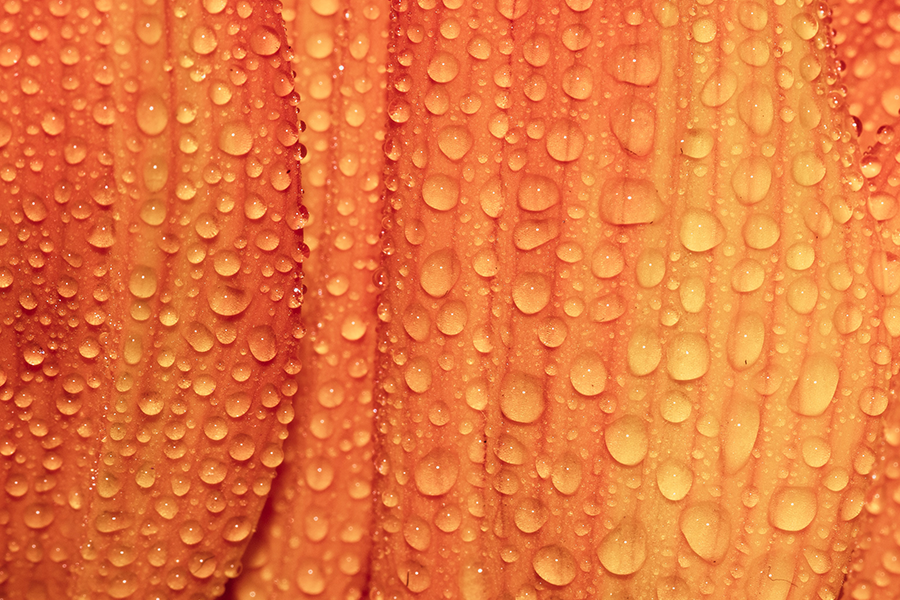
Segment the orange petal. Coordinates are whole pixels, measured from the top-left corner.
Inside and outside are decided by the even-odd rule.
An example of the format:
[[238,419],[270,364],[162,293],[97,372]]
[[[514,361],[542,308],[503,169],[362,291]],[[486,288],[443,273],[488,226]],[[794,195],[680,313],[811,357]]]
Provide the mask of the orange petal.
[[5,557],[0,595],[11,598],[124,598],[144,594],[220,595],[227,577],[234,577],[279,463],[300,367],[295,351],[301,290],[299,263],[303,260],[295,114],[288,49],[276,3],[120,3],[76,0],[46,4],[5,3],[0,117],[3,169],[0,216],[2,382]]
[[298,3],[297,10],[285,13],[297,50],[294,66],[306,130],[300,138],[310,151],[304,166],[304,201],[313,216],[304,231],[312,252],[303,272],[309,289],[302,311],[308,332],[299,350],[304,374],[297,398],[302,398],[285,447],[285,461],[245,563],[245,570],[230,592],[233,598],[362,597],[368,574],[371,530],[373,459],[372,440],[374,417],[372,388],[375,375],[376,310],[378,289],[373,279],[381,257],[381,189],[384,155],[380,144],[384,136],[387,39],[385,34],[390,7],[366,2]]
[[389,225],[378,432],[377,524],[371,586],[373,598],[446,594],[473,598],[560,595],[681,599],[700,593],[720,597],[837,598],[875,452],[883,403],[890,371],[890,333],[877,317],[900,287],[890,258],[869,235],[876,221],[861,209],[866,201],[850,120],[828,103],[836,77],[827,24],[817,15],[788,5],[560,2],[545,4],[501,1],[485,4],[399,3],[390,105],[408,116],[387,134]]

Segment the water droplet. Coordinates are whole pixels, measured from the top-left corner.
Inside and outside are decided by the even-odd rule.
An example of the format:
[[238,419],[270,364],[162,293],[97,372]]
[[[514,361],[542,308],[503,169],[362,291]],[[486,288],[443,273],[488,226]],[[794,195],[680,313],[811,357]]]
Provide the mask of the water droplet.
[[700,557],[714,564],[718,563],[725,555],[728,550],[732,538],[731,531],[730,518],[722,508],[713,503],[704,502],[690,506],[681,513],[680,522],[680,529],[692,550]]
[[827,464],[831,456],[831,448],[827,440],[818,436],[809,436],[802,441],[801,448],[801,452],[805,463],[811,467],[815,468],[819,468]]
[[205,353],[212,349],[215,343],[215,338],[211,331],[204,325],[196,321],[189,324],[184,331],[185,338],[195,351]]
[[450,249],[443,249],[434,252],[426,258],[422,265],[420,273],[420,284],[424,291],[433,297],[438,298],[445,296],[454,286],[460,275],[460,263],[455,252]]
[[432,208],[439,211],[448,211],[454,208],[458,202],[460,189],[457,180],[446,175],[440,174],[435,174],[428,177],[423,183],[422,192],[423,198],[426,204]]
[[268,27],[259,27],[253,31],[250,37],[250,46],[252,51],[261,56],[270,56],[276,53],[281,47],[281,41],[277,33],[272,29]]
[[541,529],[547,521],[549,517],[549,512],[544,504],[534,498],[525,498],[517,505],[514,515],[514,521],[518,529],[525,533],[533,533]]
[[692,23],[691,30],[693,39],[699,43],[704,44],[708,44],[714,40],[717,32],[716,21],[710,18],[699,18]]
[[560,162],[570,162],[578,159],[584,150],[585,142],[585,137],[579,125],[574,121],[565,119],[555,122],[546,133],[546,144],[547,150],[551,157]]
[[505,417],[515,422],[522,423],[531,423],[537,420],[544,410],[544,392],[539,379],[518,371],[506,373],[501,384],[500,397],[500,407]]
[[135,111],[135,115],[138,126],[146,135],[152,136],[156,136],[162,133],[166,128],[168,121],[169,110],[164,100],[160,95],[153,93],[148,93],[143,95],[138,99]]
[[655,49],[646,44],[620,45],[613,50],[607,64],[610,72],[617,80],[640,86],[650,86],[657,82],[661,68],[661,64],[659,56]]
[[661,494],[670,501],[678,501],[684,498],[691,489],[693,481],[693,472],[684,462],[674,459],[667,459],[658,465],[656,472],[656,479],[658,488]]
[[216,314],[229,317],[239,315],[247,309],[252,301],[253,295],[241,289],[226,285],[217,285],[208,293],[208,303],[210,307]]
[[593,397],[603,392],[606,386],[608,374],[602,358],[596,351],[585,351],[578,355],[573,361],[569,374],[570,381],[577,392],[583,395]]
[[430,78],[437,83],[448,83],[454,80],[458,74],[460,66],[457,58],[446,52],[436,52],[428,63],[427,72]]
[[741,469],[749,459],[757,438],[760,425],[760,414],[759,409],[754,402],[737,394],[730,402],[729,405],[723,433],[723,454],[725,466],[725,472],[730,475]]
[[666,268],[665,256],[658,250],[650,248],[644,250],[638,258],[635,265],[635,273],[638,284],[642,287],[648,289],[652,288],[660,284],[665,276]]
[[684,333],[673,336],[667,346],[667,371],[672,378],[677,381],[688,381],[702,377],[708,370],[710,362],[709,348],[706,340],[701,334],[693,333]]
[[32,529],[42,529],[49,526],[54,520],[55,516],[54,510],[52,505],[39,503],[34,503],[26,506],[23,510],[23,520],[26,526]]
[[248,343],[250,351],[254,358],[261,362],[268,362],[274,359],[277,354],[277,336],[273,328],[268,325],[259,325],[252,328],[248,335]]
[[750,36],[740,42],[738,46],[738,55],[743,62],[751,66],[760,67],[764,66],[768,63],[770,55],[769,45],[766,39],[760,36]]
[[601,217],[610,224],[619,225],[646,224],[658,220],[664,213],[664,208],[658,193],[652,183],[644,179],[614,178],[604,184],[600,194],[600,209]]
[[445,303],[439,311],[436,320],[437,329],[446,335],[457,335],[462,332],[467,322],[468,314],[466,306],[464,302],[456,300],[452,300]]
[[830,357],[822,354],[813,354],[806,357],[800,369],[798,379],[789,398],[789,406],[800,415],[809,416],[818,416],[824,413],[834,397],[840,376],[839,368]]
[[451,125],[445,127],[438,132],[437,137],[438,147],[445,156],[451,160],[456,161],[462,159],[470,150],[474,142],[473,136],[465,126],[461,125]]
[[573,454],[566,452],[553,466],[551,472],[551,481],[555,489],[560,493],[566,495],[571,495],[577,492],[582,482],[582,465],[580,459]]
[[771,92],[768,87],[761,85],[750,85],[739,94],[738,113],[742,120],[748,127],[752,133],[758,136],[766,136],[771,130],[775,116],[774,103]]
[[218,145],[219,149],[227,154],[234,156],[243,156],[250,152],[253,145],[253,136],[250,128],[248,124],[242,121],[232,121],[222,125],[218,137]]
[[623,149],[637,156],[646,156],[652,151],[655,132],[656,112],[653,106],[639,99],[632,97],[614,107],[610,114],[610,125],[612,132]]
[[617,527],[608,533],[598,546],[597,551],[598,558],[605,569],[616,575],[631,575],[641,568],[647,557],[646,547],[647,535],[644,526],[639,522],[630,518],[624,518]]
[[643,461],[647,453],[649,442],[645,423],[640,417],[633,415],[625,415],[608,425],[604,434],[606,447],[614,459],[622,465],[633,466]]
[[721,106],[731,99],[738,87],[738,79],[736,74],[731,70],[725,67],[720,67],[713,71],[701,90],[700,99],[703,104],[708,107],[715,108]]
[[551,285],[547,277],[538,273],[522,273],[517,275],[512,287],[512,299],[517,308],[526,315],[536,314],[546,307],[550,300]]
[[203,55],[207,55],[213,52],[216,48],[218,44],[216,35],[213,29],[205,25],[198,25],[192,32],[190,38],[190,44],[192,49],[199,54]]
[[630,372],[638,376],[645,376],[655,371],[662,359],[662,347],[656,331],[651,328],[643,326],[637,326],[634,331],[628,344],[627,353],[627,362]]
[[702,159],[708,156],[711,152],[713,148],[715,140],[710,130],[701,128],[693,128],[686,131],[681,142],[681,153],[689,158]]
[[575,100],[585,100],[590,98],[593,88],[593,74],[589,67],[582,65],[575,65],[570,67],[563,73],[562,86],[564,92]]
[[517,200],[519,207],[525,210],[535,212],[542,211],[550,208],[558,203],[560,199],[560,193],[557,184],[549,178],[543,176],[525,173],[520,181],[517,193]]
[[428,568],[415,561],[407,561],[400,564],[397,569],[397,574],[399,579],[411,592],[420,593],[426,590],[430,587],[431,580]]
[[889,394],[884,390],[872,387],[868,387],[861,391],[858,401],[858,405],[864,414],[874,417],[880,416],[887,409],[889,402]]
[[213,458],[207,458],[202,460],[199,467],[200,479],[207,484],[214,485],[222,482],[226,477],[228,470],[227,465]]
[[577,566],[574,558],[568,550],[558,545],[551,545],[540,548],[535,554],[532,561],[533,568],[538,576],[551,585],[562,586],[568,585],[575,579],[577,572]]
[[816,492],[810,488],[794,487],[782,487],[774,493],[769,504],[769,520],[774,527],[786,531],[800,531],[806,528],[815,518],[817,510]]
[[765,337],[765,324],[761,316],[755,312],[740,312],[735,319],[735,323],[728,337],[728,359],[733,368],[739,371],[746,369],[754,365],[760,356],[764,345]]
[[757,213],[749,216],[744,225],[742,233],[745,241],[750,248],[762,250],[770,248],[777,242],[780,237],[780,229],[777,221],[769,215]]
[[668,422],[676,424],[683,422],[689,417],[692,409],[690,399],[681,390],[671,389],[660,397],[660,404],[659,408],[661,416]]
[[803,186],[813,186],[817,184],[825,177],[826,169],[824,161],[813,152],[801,152],[795,155],[791,163],[791,173],[795,182]]
[[456,482],[459,472],[459,459],[457,453],[451,449],[435,448],[429,452],[418,461],[414,469],[414,477],[416,486],[420,493],[427,496],[438,496],[448,493]]

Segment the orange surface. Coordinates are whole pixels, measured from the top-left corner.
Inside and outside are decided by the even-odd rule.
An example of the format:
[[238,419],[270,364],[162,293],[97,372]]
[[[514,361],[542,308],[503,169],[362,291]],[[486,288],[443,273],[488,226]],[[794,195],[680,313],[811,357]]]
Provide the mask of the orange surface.
[[[895,599],[900,548],[896,531],[897,414],[890,382],[900,325],[895,142],[892,104],[895,17],[891,5],[847,2],[835,7],[770,2],[410,1],[363,3],[354,0],[146,2],[139,4],[58,0],[41,5],[9,0],[0,14],[0,334],[0,397],[3,401],[0,598],[193,598],[226,594],[232,598],[640,598]],[[299,206],[300,166],[307,208]]]

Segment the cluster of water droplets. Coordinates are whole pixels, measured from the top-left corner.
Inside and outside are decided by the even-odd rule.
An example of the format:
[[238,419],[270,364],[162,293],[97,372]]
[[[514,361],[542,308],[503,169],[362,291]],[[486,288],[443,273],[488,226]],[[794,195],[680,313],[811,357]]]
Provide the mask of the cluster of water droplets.
[[[779,8],[755,2],[678,4],[666,2],[631,9],[572,0],[548,10],[502,0],[478,10],[456,2],[401,2],[388,111],[394,125],[385,144],[391,213],[386,242],[387,266],[380,314],[385,324],[379,426],[381,445],[377,553],[388,557],[372,577],[376,598],[453,588],[469,599],[504,592],[524,597],[559,588],[684,600],[694,593],[784,597],[790,592],[836,598],[853,525],[862,508],[864,478],[874,468],[877,417],[885,412],[897,308],[886,300],[897,291],[894,256],[869,245],[863,175],[854,169],[854,122],[841,118],[837,67],[831,63],[827,11]],[[803,547],[804,562],[776,565],[772,559]],[[437,558],[434,548],[452,549],[453,558]]]
[[293,349],[303,330],[293,320],[302,297],[300,266],[306,254],[299,232],[305,217],[298,201],[298,136],[289,55],[276,12],[251,3],[209,0],[187,7],[149,0],[138,4],[69,0],[35,4],[13,0],[2,5],[0,61],[0,161],[3,165],[0,217],[0,338],[7,353],[0,360],[0,389],[5,425],[1,440],[6,497],[0,517],[8,535],[0,588],[9,597],[137,597],[138,591],[163,598],[193,591],[222,593],[225,579],[238,575],[241,547],[247,542],[279,464],[300,365]]

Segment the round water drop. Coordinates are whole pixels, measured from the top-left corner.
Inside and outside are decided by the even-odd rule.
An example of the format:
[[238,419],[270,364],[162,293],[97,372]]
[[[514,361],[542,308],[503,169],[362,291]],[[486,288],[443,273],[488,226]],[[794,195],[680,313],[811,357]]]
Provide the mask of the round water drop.
[[148,266],[138,266],[133,270],[129,280],[129,290],[135,297],[143,299],[151,298],[157,292],[157,276],[155,270]]
[[551,472],[551,481],[555,489],[560,493],[564,495],[571,495],[577,492],[582,482],[582,464],[580,459],[572,453],[565,453],[553,466]]
[[537,420],[544,410],[544,392],[540,380],[534,377],[518,371],[514,371],[506,374],[502,380],[500,392],[500,408],[505,417],[515,422],[522,423],[531,423]]
[[560,193],[557,184],[549,178],[543,176],[530,174],[525,173],[520,181],[517,193],[517,200],[519,207],[524,210],[536,212],[545,210],[557,204],[560,199]]
[[429,176],[424,182],[422,189],[422,195],[426,204],[432,208],[439,211],[448,211],[454,208],[458,204],[460,190],[458,181],[454,178],[443,174],[437,174]]
[[250,36],[250,46],[252,51],[261,56],[270,56],[276,53],[281,48],[281,41],[277,33],[272,29],[268,27],[257,27]]
[[610,114],[610,128],[622,148],[626,151],[637,156],[645,156],[649,154],[653,147],[655,131],[656,112],[653,106],[639,99],[632,97],[614,107]]
[[827,440],[818,436],[809,436],[802,441],[801,448],[801,452],[804,462],[811,467],[815,468],[819,468],[827,464],[831,456],[831,447]]
[[713,149],[715,139],[712,134],[708,129],[698,128],[693,128],[687,130],[684,134],[680,145],[682,154],[691,158],[700,159],[707,157]]
[[430,361],[427,357],[419,356],[408,361],[405,367],[404,374],[404,378],[407,384],[412,391],[418,393],[423,393],[429,390],[432,384],[433,378]]
[[806,151],[796,154],[791,163],[791,173],[795,182],[803,186],[813,186],[817,184],[825,177],[826,171],[825,163],[813,152]]
[[599,545],[597,549],[598,558],[605,569],[616,575],[631,575],[641,568],[647,558],[647,535],[644,526],[635,519],[624,518],[616,528],[609,532]]
[[434,298],[444,297],[454,286],[460,275],[460,263],[455,252],[450,249],[442,249],[434,252],[426,258],[422,265],[419,278],[420,284],[424,291]]
[[752,215],[746,220],[742,231],[745,242],[750,248],[762,250],[770,248],[777,242],[780,237],[780,229],[777,221],[772,217],[766,214],[757,213]]
[[673,336],[669,341],[666,353],[667,357],[667,371],[672,378],[677,381],[689,381],[702,377],[708,370],[710,362],[710,354],[708,344],[705,337],[697,333],[684,333]]
[[425,308],[418,303],[413,303],[405,309],[402,319],[404,329],[409,336],[417,341],[424,341],[428,336],[431,324],[431,320],[428,313]]
[[736,166],[731,179],[731,185],[737,199],[742,203],[746,205],[754,204],[764,199],[768,193],[772,180],[772,174],[767,160],[762,157],[751,157],[740,160]]
[[54,521],[55,515],[54,510],[52,505],[40,503],[28,504],[22,511],[24,524],[31,529],[42,529],[47,527]]
[[884,390],[872,387],[867,387],[861,392],[858,400],[858,404],[863,413],[873,417],[881,416],[887,408],[889,403],[889,393]]
[[539,273],[524,273],[517,275],[512,287],[512,298],[515,305],[522,313],[529,315],[536,314],[546,307],[550,300],[551,288],[549,278]]
[[758,36],[750,36],[742,41],[738,46],[738,55],[742,61],[749,65],[757,67],[765,66],[768,62],[770,55],[769,46],[765,38]]
[[834,361],[829,357],[823,354],[813,354],[806,357],[800,369],[798,379],[789,399],[789,406],[797,413],[806,416],[818,416],[824,413],[834,397],[840,377],[840,372]]
[[210,308],[218,315],[231,317],[242,313],[248,308],[252,300],[253,296],[242,289],[226,285],[216,285],[209,293],[207,298]]
[[575,65],[570,67],[563,73],[562,86],[564,92],[575,100],[585,100],[591,97],[593,86],[593,74],[589,67],[582,65]]
[[635,265],[635,273],[638,284],[642,287],[649,289],[659,285],[662,281],[665,275],[666,269],[666,263],[664,255],[658,250],[652,249],[645,249],[638,258]]
[[430,525],[423,519],[417,516],[412,516],[403,524],[403,534],[406,541],[411,547],[419,551],[423,551],[427,550],[431,542],[431,532]]
[[608,425],[604,435],[606,447],[614,459],[622,465],[631,466],[637,465],[646,457],[649,442],[645,423],[640,417],[633,415],[625,415]]
[[414,470],[414,478],[416,486],[420,493],[427,496],[438,496],[448,493],[457,480],[459,472],[459,458],[455,451],[443,448],[435,448],[422,457],[416,464]]
[[645,376],[655,371],[662,359],[662,347],[655,329],[644,326],[637,326],[632,335],[627,348],[627,362],[629,370],[632,374],[639,376]]
[[566,119],[558,121],[551,126],[546,135],[546,145],[549,155],[556,160],[562,162],[570,162],[578,159],[584,150],[585,142],[585,136],[579,125],[574,121]]
[[152,136],[156,136],[162,133],[166,128],[168,121],[169,110],[164,100],[160,95],[152,93],[148,93],[143,95],[138,99],[135,111],[135,114],[138,126],[146,135]]
[[667,392],[660,397],[659,406],[660,415],[668,422],[675,424],[684,422],[690,415],[692,408],[691,402],[687,395],[680,391],[674,389]]
[[691,489],[693,481],[693,471],[684,462],[674,459],[668,459],[659,464],[656,471],[656,479],[658,488],[661,494],[670,501],[678,501],[684,498]]
[[216,35],[213,29],[205,25],[200,25],[193,30],[190,37],[190,44],[192,49],[199,54],[203,55],[207,55],[213,52],[216,48],[218,43]]
[[766,136],[772,128],[775,116],[774,101],[768,87],[761,85],[750,85],[739,94],[738,111],[740,118],[748,127],[752,133],[758,136]]
[[702,44],[708,44],[714,40],[717,32],[717,28],[715,20],[708,18],[701,18],[693,21],[691,28],[691,32],[694,40]]
[[715,215],[707,210],[696,208],[689,208],[682,216],[679,234],[679,238],[684,247],[695,252],[702,252],[710,250],[724,241],[725,237],[725,228]]
[[458,59],[451,54],[444,52],[437,52],[429,62],[427,69],[427,73],[432,80],[438,83],[449,83],[458,75],[460,66]]
[[470,150],[474,142],[473,136],[465,126],[461,125],[450,125],[440,130],[437,135],[438,147],[445,156],[451,160],[456,161],[462,159]]
[[657,82],[661,68],[661,62],[657,51],[647,44],[635,44],[631,45],[620,45],[612,50],[611,55],[606,63],[611,74],[618,80],[640,86],[650,86]]
[[704,502],[689,507],[682,512],[679,522],[680,529],[691,549],[701,558],[714,564],[718,563],[728,551],[731,538],[731,530],[730,519],[724,509],[711,502]]
[[577,566],[574,558],[568,550],[558,545],[551,545],[540,548],[534,555],[532,562],[535,573],[543,580],[552,585],[563,586],[570,584],[575,578],[577,574]]
[[457,300],[452,300],[445,303],[439,311],[436,320],[436,325],[439,331],[447,335],[457,335],[462,332],[466,324],[468,315],[467,309],[464,302]]
[[543,345],[549,348],[557,348],[565,341],[568,332],[568,328],[564,320],[557,317],[549,317],[541,321],[538,327],[538,335],[539,339]]
[[268,325],[259,325],[252,328],[248,334],[248,343],[250,351],[254,358],[261,362],[268,362],[274,359],[277,353],[277,336],[273,328]]
[[765,324],[760,314],[756,312],[740,312],[735,319],[734,325],[729,334],[727,351],[729,362],[733,368],[739,371],[747,369],[754,365],[761,355],[765,339]]
[[607,370],[601,357],[597,352],[588,350],[581,353],[574,359],[569,372],[570,381],[577,392],[583,395],[593,397],[603,392],[606,387],[608,375]]
[[600,215],[606,222],[616,225],[627,225],[652,223],[660,218],[664,213],[664,208],[656,189],[650,181],[642,179],[624,178],[613,178],[604,183],[600,196]]
[[251,130],[248,124],[242,121],[232,121],[222,125],[218,137],[218,146],[221,151],[233,156],[243,156],[250,152],[253,145],[253,138]]
[[806,528],[815,518],[817,510],[816,492],[810,488],[796,487],[782,487],[774,493],[769,504],[769,521],[774,527],[786,531],[800,531]]
[[210,329],[201,323],[195,321],[189,324],[184,331],[185,338],[195,351],[203,353],[210,351],[213,347],[215,343],[215,338]]
[[608,242],[601,242],[594,251],[591,258],[591,272],[597,277],[603,279],[607,279],[615,277],[621,273],[624,269],[625,263],[624,256],[618,246]]
[[549,511],[542,502],[535,498],[527,498],[519,502],[515,510],[514,519],[517,528],[524,533],[533,533],[541,529],[547,521],[549,517]]
[[700,95],[700,99],[703,104],[708,107],[715,108],[724,104],[731,99],[737,90],[738,84],[738,77],[733,71],[725,67],[720,67],[713,71],[702,88]]
[[800,277],[791,283],[788,287],[786,295],[788,304],[793,310],[799,314],[806,315],[810,314],[814,309],[819,296],[818,287],[813,279],[809,277]]
[[232,276],[239,272],[241,265],[240,257],[236,252],[229,250],[219,250],[215,255],[213,260],[214,268],[217,274],[226,277]]

